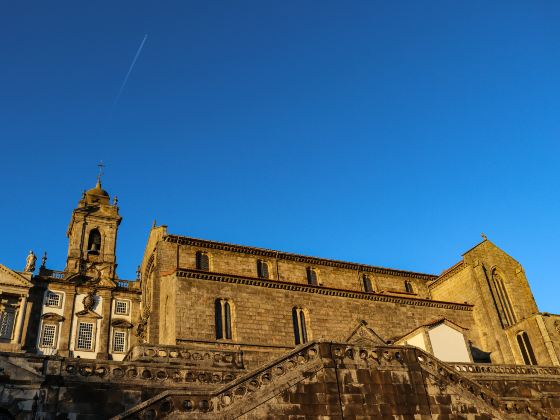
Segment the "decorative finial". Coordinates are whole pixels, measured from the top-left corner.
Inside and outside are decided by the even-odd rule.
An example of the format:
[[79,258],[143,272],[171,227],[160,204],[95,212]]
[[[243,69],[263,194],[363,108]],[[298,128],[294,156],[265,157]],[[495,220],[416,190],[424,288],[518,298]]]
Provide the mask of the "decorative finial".
[[139,264],[136,271],[136,280],[140,280],[141,278],[141,268]]
[[156,220],[155,217],[153,223],[152,228],[155,228],[156,226]]
[[117,206],[118,202],[118,198],[115,194],[113,201],[113,206]]
[[41,268],[46,268],[47,256],[47,252],[45,251],[41,261]]
[[101,160],[100,163],[97,165],[99,169],[99,171],[97,179],[97,186],[100,187],[101,187],[101,178],[103,174],[103,170],[105,166]]
[[488,239],[486,235],[483,233],[481,233],[481,236],[485,242],[487,239]]

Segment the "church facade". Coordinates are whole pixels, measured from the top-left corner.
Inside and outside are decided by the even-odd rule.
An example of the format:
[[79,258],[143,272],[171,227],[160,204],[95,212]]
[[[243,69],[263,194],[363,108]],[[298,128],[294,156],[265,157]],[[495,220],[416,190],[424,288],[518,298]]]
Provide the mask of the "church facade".
[[560,315],[539,312],[522,265],[486,238],[463,255],[459,262],[438,275],[400,270],[188,237],[169,233],[166,226],[152,226],[135,281],[117,277],[116,241],[121,218],[118,205],[98,183],[84,194],[72,214],[68,231],[67,265],[61,270],[48,269],[46,255],[36,270],[36,256],[31,252],[22,272],[0,265],[0,380],[5,390],[0,396],[0,418],[291,418],[438,418],[560,418]]

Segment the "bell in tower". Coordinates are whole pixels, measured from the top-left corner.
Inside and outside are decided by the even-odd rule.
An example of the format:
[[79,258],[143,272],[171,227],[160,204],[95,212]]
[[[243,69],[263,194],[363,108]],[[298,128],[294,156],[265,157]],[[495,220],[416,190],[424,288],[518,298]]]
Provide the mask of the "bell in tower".
[[67,263],[65,271],[69,274],[81,274],[97,278],[101,277],[113,280],[116,276],[116,243],[118,227],[122,219],[116,203],[111,204],[109,193],[102,188],[100,175],[95,187],[85,192],[72,214],[72,218],[67,233],[69,240]]

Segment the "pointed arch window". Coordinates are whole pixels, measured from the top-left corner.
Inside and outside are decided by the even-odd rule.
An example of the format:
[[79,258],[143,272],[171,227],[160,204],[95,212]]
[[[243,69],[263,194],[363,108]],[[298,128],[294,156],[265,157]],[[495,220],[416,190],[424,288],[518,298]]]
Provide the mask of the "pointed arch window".
[[362,278],[364,291],[367,293],[372,293],[373,291],[372,283],[371,280],[368,275],[364,274]]
[[269,273],[268,264],[267,262],[262,260],[258,260],[257,263],[257,274],[259,278],[269,279]]
[[198,270],[207,271],[210,269],[209,256],[206,252],[198,251],[196,254],[196,267]]
[[528,335],[525,331],[523,331],[517,334],[517,340],[525,365],[537,365],[537,363]]
[[310,267],[307,267],[307,278],[308,284],[316,286],[318,285],[318,279],[317,272],[314,268]]
[[292,311],[292,317],[294,330],[295,342],[296,345],[305,344],[308,340],[308,334],[306,316],[305,312],[302,308],[294,307]]
[[231,305],[229,301],[225,299],[216,299],[215,304],[215,315],[216,337],[218,339],[232,339],[232,314]]
[[87,250],[88,254],[97,255],[100,253],[101,247],[101,235],[98,229],[96,228],[90,231],[88,239],[88,245]]
[[500,313],[503,325],[508,326],[514,325],[517,321],[511,302],[507,292],[503,278],[494,270],[492,275],[493,285],[496,292],[497,302],[500,309]]

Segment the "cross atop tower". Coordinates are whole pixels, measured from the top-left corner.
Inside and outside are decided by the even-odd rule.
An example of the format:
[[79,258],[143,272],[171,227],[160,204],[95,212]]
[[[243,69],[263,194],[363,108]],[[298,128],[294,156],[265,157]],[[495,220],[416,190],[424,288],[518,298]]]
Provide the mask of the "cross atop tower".
[[102,175],[103,175],[103,171],[105,166],[101,160],[100,163],[97,165],[99,169],[98,178],[98,182],[100,183]]

